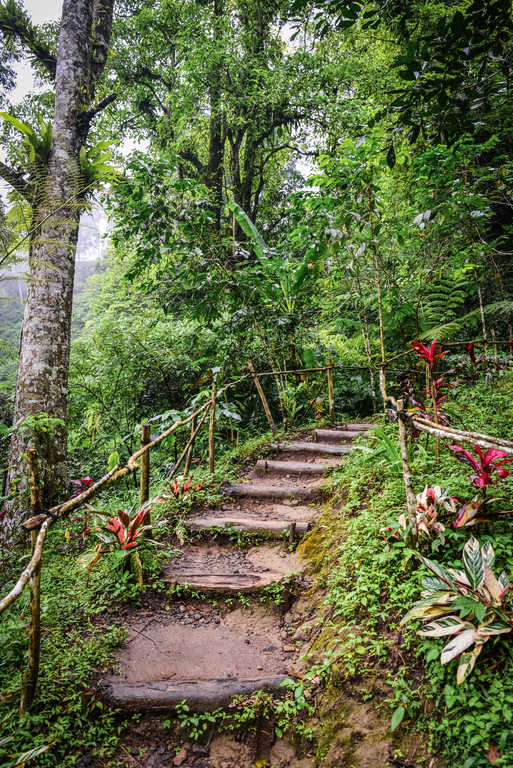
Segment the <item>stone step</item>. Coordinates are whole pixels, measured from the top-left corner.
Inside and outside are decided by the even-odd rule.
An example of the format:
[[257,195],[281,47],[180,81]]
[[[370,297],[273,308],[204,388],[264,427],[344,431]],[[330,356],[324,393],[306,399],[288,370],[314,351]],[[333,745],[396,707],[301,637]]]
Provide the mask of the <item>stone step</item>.
[[196,544],[183,546],[180,553],[164,571],[164,578],[172,584],[187,585],[203,592],[246,593],[260,590],[301,571],[301,564],[298,556],[292,553],[287,553],[279,546],[262,545],[243,552],[229,546],[220,547],[216,544]]
[[251,693],[259,689],[277,692],[291,665],[294,653],[281,625],[281,617],[264,606],[255,605],[247,608],[238,608],[228,612],[204,603],[196,611],[179,613],[179,606],[171,606],[169,612],[162,612],[149,620],[143,616],[127,620],[127,640],[120,652],[117,666],[119,672],[106,676],[100,684],[100,696],[111,705],[128,711],[169,710],[184,700],[193,711],[209,711],[228,704],[234,696]]
[[231,497],[239,498],[270,499],[282,500],[289,499],[312,500],[319,497],[320,493],[320,488],[316,487],[311,487],[291,485],[276,486],[274,485],[260,485],[247,482],[249,483],[232,484],[224,489],[224,493]]
[[355,430],[329,429],[315,429],[313,432],[314,439],[318,442],[325,443],[340,443],[344,441],[348,441],[354,439],[359,433]]
[[343,425],[343,429],[346,430],[356,431],[358,432],[365,431],[376,428],[377,425],[371,423],[365,422],[352,422]]
[[279,539],[282,537],[284,531],[290,531],[291,525],[295,524],[295,529],[297,537],[305,535],[308,530],[310,525],[310,521],[298,521],[283,519],[265,519],[256,517],[242,516],[221,516],[217,517],[213,515],[208,517],[193,517],[186,521],[187,526],[196,531],[207,531],[213,528],[226,528],[227,530],[234,529],[238,531],[257,534],[268,538]]
[[197,712],[205,712],[228,706],[235,696],[247,696],[256,691],[263,690],[269,693],[283,694],[282,682],[290,676],[288,674],[274,676],[256,677],[249,679],[194,681],[161,680],[153,683],[109,683],[103,686],[100,692],[101,698],[110,705],[127,712],[158,711],[169,711],[185,700],[190,709]]
[[333,443],[307,442],[293,442],[287,443],[274,444],[272,447],[279,452],[293,452],[317,454],[336,455],[344,455],[349,454],[352,450],[352,446]]
[[333,465],[319,462],[320,463],[293,461],[282,461],[261,459],[256,462],[255,469],[258,474],[264,474],[271,472],[281,474],[297,474],[322,475],[333,469]]

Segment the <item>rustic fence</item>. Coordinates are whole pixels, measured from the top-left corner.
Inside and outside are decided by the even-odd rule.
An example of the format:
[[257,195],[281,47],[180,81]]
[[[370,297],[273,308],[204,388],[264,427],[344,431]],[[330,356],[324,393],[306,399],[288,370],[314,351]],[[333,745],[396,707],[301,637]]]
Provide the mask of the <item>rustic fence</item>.
[[335,365],[329,358],[325,365],[317,367],[266,371],[257,373],[252,363],[248,360],[248,372],[221,387],[217,385],[218,369],[213,369],[211,394],[208,401],[187,416],[178,420],[152,440],[149,424],[141,424],[140,448],[132,454],[124,466],[117,465],[101,478],[82,492],[49,509],[43,509],[40,490],[36,452],[32,449],[27,451],[28,479],[30,506],[30,517],[22,525],[31,535],[31,556],[28,565],[22,572],[13,588],[0,601],[0,614],[22,594],[28,583],[30,591],[30,617],[27,667],[23,679],[20,703],[20,716],[26,712],[34,699],[38,677],[40,650],[40,588],[42,557],[46,536],[51,526],[56,522],[68,517],[71,513],[89,502],[107,487],[140,469],[139,502],[141,506],[148,502],[150,489],[150,452],[180,428],[190,425],[190,435],[182,452],[176,461],[168,479],[172,479],[184,461],[184,473],[189,471],[194,443],[203,424],[208,419],[208,462],[210,474],[215,472],[215,440],[216,406],[221,396],[245,380],[252,379],[259,397],[272,434],[276,438],[279,433],[260,379],[271,376],[276,380],[282,416],[283,428],[286,429],[287,419],[281,395],[281,388],[284,376],[291,375],[305,378],[314,373],[325,373],[330,423],[334,422],[335,414],[333,388],[333,374],[335,370],[353,371],[368,370],[362,366]]
[[[415,408],[411,412],[404,408],[404,402],[402,398],[396,399],[387,393],[386,372],[389,364],[413,353],[411,349],[395,355],[379,365],[379,374],[380,390],[387,415],[391,421],[398,421],[398,429],[403,477],[406,496],[410,534],[410,541],[413,546],[418,546],[418,530],[416,512],[416,499],[412,485],[408,446],[408,432],[419,431],[433,436],[438,440],[463,441],[487,449],[496,449],[513,456],[513,441],[467,430],[462,430],[427,419],[415,413]],[[497,365],[497,346],[513,347],[512,341],[497,340],[493,337],[494,360]],[[467,346],[472,342],[462,341],[445,343],[444,347],[455,348]],[[473,344],[483,344],[487,351],[488,341],[483,338],[474,340]],[[392,404],[392,410],[386,407],[387,403]]]
[[[247,364],[248,372],[219,388],[217,380],[218,369],[212,370],[212,386],[209,400],[187,416],[178,420],[152,440],[148,423],[141,425],[140,448],[132,454],[124,466],[116,465],[99,480],[80,493],[47,510],[43,509],[39,487],[37,456],[33,449],[27,452],[30,517],[22,526],[30,532],[32,545],[30,561],[9,593],[0,600],[0,613],[13,603],[29,584],[31,616],[29,630],[28,662],[23,680],[20,703],[20,715],[25,714],[33,701],[37,685],[40,651],[40,583],[43,548],[48,531],[54,523],[68,517],[72,512],[90,501],[107,487],[140,469],[139,501],[141,506],[148,502],[150,485],[150,452],[180,428],[190,425],[190,435],[168,478],[175,476],[183,461],[185,476],[189,471],[194,443],[202,426],[208,418],[208,461],[210,474],[215,471],[215,440],[216,406],[221,396],[245,380],[252,379],[262,405],[271,432],[276,439],[279,433],[260,379],[272,376],[276,383],[281,412],[283,429],[287,428],[287,415],[284,408],[281,387],[285,376],[299,376],[306,382],[309,374],[325,373],[329,422],[334,424],[335,410],[333,376],[336,371],[364,371],[370,374],[372,389],[374,375],[378,374],[380,390],[384,404],[391,403],[395,409],[395,416],[398,420],[403,471],[411,530],[416,540],[415,496],[412,489],[408,455],[406,426],[409,422],[416,429],[430,433],[438,437],[470,441],[487,448],[493,447],[513,454],[513,443],[488,436],[449,428],[409,414],[404,409],[402,400],[396,400],[387,393],[386,374],[392,372],[390,365],[412,352],[408,350],[384,361],[369,370],[369,366],[347,366],[336,364],[328,357],[325,366],[257,372],[250,360]],[[470,342],[457,342],[447,346],[462,346]],[[496,345],[511,343],[494,341]],[[480,338],[476,343],[487,343]]]

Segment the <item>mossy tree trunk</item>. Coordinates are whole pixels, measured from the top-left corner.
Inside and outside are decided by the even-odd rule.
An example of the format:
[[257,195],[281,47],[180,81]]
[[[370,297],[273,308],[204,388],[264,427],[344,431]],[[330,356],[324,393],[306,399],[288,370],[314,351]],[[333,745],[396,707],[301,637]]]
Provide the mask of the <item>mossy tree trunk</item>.
[[[80,170],[79,156],[88,134],[90,122],[96,111],[92,108],[95,85],[105,65],[111,33],[113,0],[64,0],[58,45],[55,81],[55,105],[52,142],[44,188],[33,216],[34,233],[30,246],[29,283],[20,343],[20,357],[15,396],[14,423],[19,424],[28,416],[44,413],[63,422],[48,439],[48,434],[31,434],[28,442],[36,448],[39,456],[44,505],[50,505],[58,487],[65,484],[67,382],[69,362],[72,301],[78,224],[86,186]],[[20,477],[20,488],[25,484],[22,455],[27,447],[27,434],[17,430],[11,440],[8,488]],[[10,529],[24,509],[23,499],[19,497],[7,505],[5,521]]]

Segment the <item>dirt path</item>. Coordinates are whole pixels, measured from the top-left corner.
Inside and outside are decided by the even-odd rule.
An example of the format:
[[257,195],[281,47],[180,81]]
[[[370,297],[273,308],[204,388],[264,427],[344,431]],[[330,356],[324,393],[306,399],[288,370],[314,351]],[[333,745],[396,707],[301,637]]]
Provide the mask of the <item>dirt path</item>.
[[[234,696],[263,690],[279,694],[283,680],[295,674],[304,651],[295,621],[290,584],[296,582],[295,598],[300,597],[303,565],[289,544],[303,536],[316,520],[323,479],[350,451],[353,437],[365,431],[370,425],[350,424],[329,430],[315,430],[311,440],[274,446],[274,458],[258,460],[246,479],[225,488],[227,502],[218,508],[193,515],[188,522],[190,528],[205,534],[187,546],[165,571],[165,578],[191,596],[173,607],[134,619],[128,626],[128,639],[119,656],[119,668],[103,680],[103,696],[108,703],[128,712],[147,713],[128,738],[135,743],[132,751],[124,745],[126,764],[161,768],[169,766],[192,768],[249,768],[258,760],[264,765],[313,768],[311,757],[298,758],[292,746],[263,731],[241,743],[232,734],[213,735],[203,745],[187,743],[177,754],[172,738],[168,743],[153,739],[154,713],[169,713],[184,700],[193,712],[207,712],[229,705]],[[243,552],[228,541],[235,531],[265,536],[265,541]],[[207,535],[212,531],[230,534],[221,545]],[[152,749],[140,751],[143,743],[151,743]]]

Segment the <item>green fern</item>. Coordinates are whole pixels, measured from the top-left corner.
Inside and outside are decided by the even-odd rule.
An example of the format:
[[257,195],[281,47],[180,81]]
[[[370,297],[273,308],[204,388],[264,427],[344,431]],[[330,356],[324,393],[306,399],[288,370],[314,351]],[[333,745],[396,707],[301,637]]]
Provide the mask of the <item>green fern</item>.
[[437,281],[430,284],[430,294],[422,298],[420,310],[420,323],[424,333],[432,334],[432,328],[435,326],[445,325],[457,319],[458,314],[464,304],[468,294],[467,290],[469,279],[467,275],[458,272],[447,276],[439,275]]
[[[453,339],[459,334],[466,330],[477,328],[481,322],[481,311],[479,307],[456,319],[432,328],[422,333],[419,337],[421,340],[435,338],[440,341]],[[485,306],[483,310],[486,319],[491,325],[496,326],[501,324],[513,322],[513,300],[501,300],[503,301],[493,302]]]

